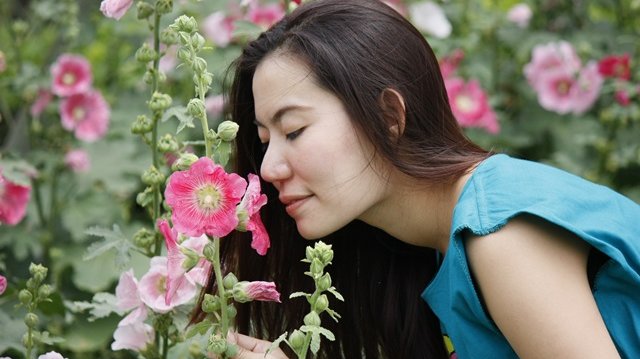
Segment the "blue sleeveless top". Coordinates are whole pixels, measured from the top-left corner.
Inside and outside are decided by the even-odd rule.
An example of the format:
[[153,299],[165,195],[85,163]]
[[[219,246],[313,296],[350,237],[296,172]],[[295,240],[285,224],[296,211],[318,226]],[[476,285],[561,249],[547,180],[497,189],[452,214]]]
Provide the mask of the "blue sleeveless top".
[[462,233],[468,231],[481,236],[497,231],[512,218],[520,214],[536,215],[573,233],[609,257],[597,272],[592,289],[596,302],[609,332],[622,358],[640,358],[640,205],[611,190],[550,166],[512,158],[503,154],[491,156],[478,166],[464,187],[454,211],[449,246],[438,273],[422,294],[422,298],[428,303],[440,320],[443,330],[451,339],[459,359],[506,358],[518,358],[506,339],[485,311],[472,280]]

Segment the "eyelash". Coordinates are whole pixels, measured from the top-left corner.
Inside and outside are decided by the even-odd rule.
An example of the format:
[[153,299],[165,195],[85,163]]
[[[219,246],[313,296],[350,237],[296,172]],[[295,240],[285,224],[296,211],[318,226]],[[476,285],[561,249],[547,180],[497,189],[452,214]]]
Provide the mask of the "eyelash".
[[286,135],[286,139],[290,141],[294,140],[302,133],[305,128],[303,127],[299,129],[294,131],[287,134]]

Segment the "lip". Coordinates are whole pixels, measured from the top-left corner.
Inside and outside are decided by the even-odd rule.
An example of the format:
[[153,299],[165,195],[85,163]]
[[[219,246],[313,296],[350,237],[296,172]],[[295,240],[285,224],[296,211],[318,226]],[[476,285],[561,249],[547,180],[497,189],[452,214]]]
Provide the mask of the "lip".
[[281,202],[285,205],[285,209],[288,214],[293,217],[294,215],[303,204],[307,202],[307,200],[314,195],[297,195],[291,196],[287,195],[283,195],[279,197]]

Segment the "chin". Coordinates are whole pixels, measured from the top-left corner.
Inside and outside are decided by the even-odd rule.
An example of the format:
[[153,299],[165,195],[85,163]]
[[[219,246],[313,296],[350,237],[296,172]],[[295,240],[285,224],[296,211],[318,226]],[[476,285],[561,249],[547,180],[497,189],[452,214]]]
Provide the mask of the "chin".
[[309,240],[315,240],[320,239],[330,234],[331,232],[320,231],[316,228],[311,228],[303,226],[305,225],[299,224],[297,222],[297,228],[299,233],[304,239]]

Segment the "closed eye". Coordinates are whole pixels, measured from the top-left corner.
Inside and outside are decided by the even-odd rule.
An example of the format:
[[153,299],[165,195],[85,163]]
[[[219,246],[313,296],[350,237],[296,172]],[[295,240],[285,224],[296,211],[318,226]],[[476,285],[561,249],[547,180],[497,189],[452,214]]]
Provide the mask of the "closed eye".
[[305,127],[302,127],[302,128],[286,134],[286,139],[290,141],[294,140],[304,131]]

